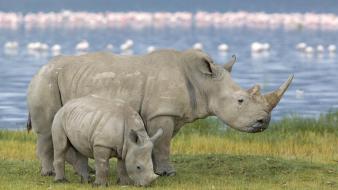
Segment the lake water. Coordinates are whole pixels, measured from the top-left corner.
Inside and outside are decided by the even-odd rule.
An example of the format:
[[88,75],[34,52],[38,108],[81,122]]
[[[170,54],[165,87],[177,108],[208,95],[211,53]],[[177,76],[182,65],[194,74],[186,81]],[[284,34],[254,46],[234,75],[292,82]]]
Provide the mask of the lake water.
[[[294,81],[280,103],[273,111],[273,119],[277,120],[284,116],[295,114],[307,117],[316,117],[320,114],[338,108],[338,54],[325,52],[308,54],[297,51],[294,47],[300,42],[305,42],[314,48],[321,43],[325,48],[330,44],[338,45],[338,30],[323,28],[309,29],[305,27],[293,29],[286,29],[282,27],[217,27],[211,26],[199,27],[195,17],[197,11],[213,12],[218,11],[223,12],[244,10],[250,13],[261,11],[271,14],[276,12],[289,14],[294,12],[301,13],[312,12],[316,14],[331,13],[338,16],[338,3],[334,1],[307,0],[299,1],[284,1],[278,6],[263,0],[255,1],[245,1],[241,3],[237,1],[229,1],[225,3],[217,1],[212,1],[204,6],[203,1],[175,1],[169,5],[153,1],[146,1],[141,5],[135,6],[136,1],[129,0],[122,3],[115,1],[108,2],[101,0],[93,4],[88,1],[69,1],[63,0],[47,4],[42,1],[27,1],[23,4],[18,1],[0,1],[0,12],[13,12],[24,16],[31,12],[35,13],[39,11],[46,12],[54,11],[59,12],[63,9],[69,9],[73,11],[86,11],[98,14],[108,11],[112,12],[121,11],[145,11],[149,13],[156,11],[166,11],[171,12],[186,11],[192,15],[192,20],[186,25],[155,27],[151,25],[140,28],[127,26],[123,27],[57,27],[37,27],[27,28],[27,22],[19,23],[16,28],[0,27],[0,128],[18,129],[24,128],[27,116],[26,103],[26,94],[27,86],[32,77],[42,65],[47,63],[52,56],[51,51],[37,53],[29,51],[26,47],[29,43],[37,41],[45,43],[49,45],[58,44],[62,47],[61,54],[76,54],[75,46],[82,40],[86,40],[90,43],[89,51],[96,51],[105,50],[107,44],[111,44],[115,47],[110,51],[121,53],[120,45],[130,38],[134,41],[133,54],[146,54],[148,45],[158,48],[172,48],[183,50],[191,47],[196,42],[202,43],[205,51],[210,54],[217,63],[223,63],[230,59],[232,54],[236,54],[238,61],[234,67],[232,77],[244,88],[248,88],[257,83],[262,85],[263,92],[268,92],[278,87],[292,72],[295,76]],[[262,53],[251,53],[250,44],[255,41],[269,43],[271,47],[270,51]],[[227,43],[231,49],[226,53],[218,53],[217,46],[221,43]],[[16,50],[8,50],[2,46],[9,41],[19,42]]]

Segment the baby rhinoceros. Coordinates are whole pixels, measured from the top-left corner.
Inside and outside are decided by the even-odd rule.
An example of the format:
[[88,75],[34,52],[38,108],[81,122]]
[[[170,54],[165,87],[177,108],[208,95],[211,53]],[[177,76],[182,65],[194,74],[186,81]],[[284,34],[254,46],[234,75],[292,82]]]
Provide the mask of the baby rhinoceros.
[[[65,177],[65,155],[69,147],[72,146],[78,151],[81,159],[85,159],[86,164],[89,157],[95,159],[96,177],[94,185],[108,185],[108,177],[109,159],[112,157],[117,157],[117,170],[118,182],[123,185],[127,184],[131,184],[143,186],[148,185],[158,177],[153,170],[153,165],[151,155],[154,141],[162,135],[163,131],[160,128],[155,135],[150,138],[147,133],[143,122],[138,113],[121,100],[117,99],[108,101],[99,97],[94,95],[89,96],[73,100],[68,102],[59,110],[55,116],[52,127],[52,134],[54,150],[54,155],[55,181],[60,182],[67,181]],[[81,179],[88,183],[88,177],[87,164],[82,167]]]

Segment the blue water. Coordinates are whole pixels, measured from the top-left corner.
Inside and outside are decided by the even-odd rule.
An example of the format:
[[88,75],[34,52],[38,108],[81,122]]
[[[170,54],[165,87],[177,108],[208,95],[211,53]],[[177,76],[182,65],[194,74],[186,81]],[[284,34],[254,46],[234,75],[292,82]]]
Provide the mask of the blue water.
[[[232,77],[244,88],[248,88],[257,83],[262,85],[264,93],[277,88],[292,72],[295,76],[294,81],[282,100],[273,112],[273,119],[277,120],[284,116],[295,114],[307,117],[316,117],[321,113],[338,108],[338,55],[331,55],[326,52],[321,55],[315,53],[311,55],[306,55],[295,50],[295,45],[303,41],[312,46],[334,44],[338,45],[338,31],[305,30],[263,29],[233,28],[218,29],[214,28],[196,28],[192,26],[188,28],[162,28],[157,29],[150,27],[138,30],[128,28],[114,29],[51,29],[53,28],[25,30],[22,26],[15,30],[5,29],[0,29],[0,128],[8,128],[13,129],[24,128],[27,115],[26,106],[26,91],[28,83],[37,70],[52,57],[51,52],[33,55],[27,51],[26,46],[29,42],[38,41],[52,45],[56,43],[62,45],[62,54],[76,54],[74,48],[79,41],[86,39],[90,44],[90,51],[103,51],[108,43],[114,44],[113,52],[120,53],[119,45],[127,39],[132,39],[135,43],[133,50],[136,55],[146,53],[146,48],[151,45],[157,48],[173,48],[181,50],[189,48],[196,42],[203,43],[205,51],[211,55],[215,61],[221,64],[227,61],[233,53],[237,55],[238,63],[234,66]],[[54,2],[29,0],[18,3],[19,1],[6,1],[0,0],[0,11],[11,11],[24,13],[41,11],[46,12],[67,9],[78,11],[83,10],[92,12],[115,11],[188,11],[193,12],[201,10],[210,11],[238,11],[236,10],[275,12],[304,12],[333,13],[338,14],[338,1],[305,0],[297,1],[280,1],[276,2],[263,0],[255,1],[229,1],[225,2],[213,1],[207,4],[202,1],[180,1],[174,0],[171,4],[166,4],[162,1],[149,0],[144,2],[129,0],[121,2],[113,1],[72,1],[63,0]],[[250,44],[255,41],[268,42],[271,46],[271,52],[257,55],[250,52]],[[4,42],[15,40],[20,44],[17,52],[6,52],[3,47]],[[217,50],[217,45],[224,42],[231,47],[227,54],[220,54]],[[303,95],[299,95],[299,91],[303,91]]]
[[239,11],[243,10],[251,12],[259,12],[259,11],[271,13],[278,12],[299,12],[303,13],[305,12],[328,13],[338,13],[338,1],[334,0],[282,0],[278,1],[268,0],[210,0],[207,1],[203,0],[172,0],[168,1],[154,0],[95,0],[95,3],[91,0],[10,0],[12,1],[4,0],[0,0],[0,11],[10,12],[8,11],[28,13],[29,12],[37,12],[41,11],[45,12],[54,11],[59,11],[63,9],[78,11],[102,12],[107,11],[148,11],[152,12],[157,11],[170,11],[168,12],[183,11],[195,12],[200,10],[213,12],[216,11],[224,12],[231,11]]

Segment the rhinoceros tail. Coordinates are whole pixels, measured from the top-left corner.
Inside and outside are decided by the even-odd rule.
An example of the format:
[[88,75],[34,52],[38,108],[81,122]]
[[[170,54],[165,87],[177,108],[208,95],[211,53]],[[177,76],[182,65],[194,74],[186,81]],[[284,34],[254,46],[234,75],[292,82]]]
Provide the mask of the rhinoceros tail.
[[31,117],[29,112],[26,126],[27,128],[27,132],[31,132],[30,131],[32,128],[31,121]]

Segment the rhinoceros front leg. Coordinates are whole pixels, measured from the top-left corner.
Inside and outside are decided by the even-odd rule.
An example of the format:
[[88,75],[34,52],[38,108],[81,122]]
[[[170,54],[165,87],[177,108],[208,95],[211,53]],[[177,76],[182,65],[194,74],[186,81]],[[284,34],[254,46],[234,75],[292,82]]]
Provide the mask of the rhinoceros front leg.
[[94,151],[95,166],[96,172],[96,178],[94,183],[93,186],[108,186],[108,182],[109,164],[109,160],[111,153],[111,149],[103,147],[97,146],[95,146],[93,151]]
[[130,185],[134,184],[134,183],[130,177],[128,175],[126,169],[125,162],[123,161],[124,160],[118,159],[117,164],[117,183],[120,185]]
[[175,168],[171,165],[169,156],[170,154],[170,148],[171,140],[173,135],[174,127],[174,118],[169,116],[161,116],[155,118],[148,122],[147,123],[147,129],[149,136],[153,136],[157,131],[161,127],[163,131],[163,135],[158,139],[156,141],[154,145],[153,154],[153,161],[155,173],[162,176],[172,176],[176,174]]

